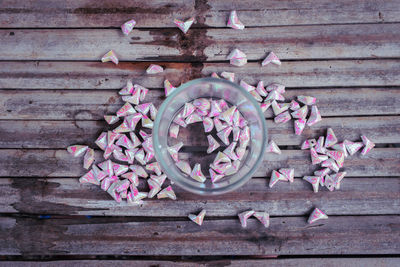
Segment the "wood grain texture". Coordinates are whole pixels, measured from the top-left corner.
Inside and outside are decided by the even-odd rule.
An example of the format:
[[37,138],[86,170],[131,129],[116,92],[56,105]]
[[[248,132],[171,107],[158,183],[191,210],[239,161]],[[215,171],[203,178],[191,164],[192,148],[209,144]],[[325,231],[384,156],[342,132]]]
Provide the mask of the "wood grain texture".
[[133,18],[137,20],[136,28],[149,27],[176,27],[173,23],[174,18],[186,19],[194,15],[197,22],[191,27],[225,27],[230,10],[236,9],[242,22],[247,26],[262,26],[285,25],[347,23],[399,22],[400,6],[398,1],[366,1],[358,0],[349,2],[343,0],[331,2],[327,0],[301,1],[277,0],[267,2],[260,0],[247,2],[227,0],[209,1],[179,0],[169,1],[161,0],[146,2],[136,0],[122,1],[96,1],[90,0],[68,1],[25,1],[21,0],[17,1],[8,0],[3,2],[3,6],[0,10],[0,28],[23,28],[40,27],[49,28],[90,27],[118,27],[127,20]]
[[120,61],[213,61],[218,60],[227,61],[226,57],[235,47],[246,53],[248,60],[262,60],[270,51],[274,51],[283,60],[315,59],[360,58],[398,57],[398,51],[400,47],[400,24],[353,24],[351,25],[318,25],[293,27],[288,26],[265,28],[250,28],[243,31],[235,31],[228,29],[192,29],[185,35],[178,29],[134,29],[129,37],[125,37],[119,29],[74,29],[12,30],[13,34],[8,30],[0,30],[2,45],[0,52],[0,60],[82,60],[99,61],[103,55],[111,49],[115,51]]
[[265,84],[277,82],[291,88],[316,87],[314,88],[327,87],[378,86],[400,86],[400,65],[398,60],[333,60],[331,61],[301,61],[285,62],[280,67],[272,66],[263,67],[258,63],[249,63],[241,68],[224,63],[160,63],[165,69],[164,73],[156,75],[145,75],[145,71],[150,63],[140,63],[122,62],[117,65],[98,62],[46,62],[32,61],[22,62],[4,61],[0,66],[0,88],[9,89],[115,89],[124,87],[128,78],[134,82],[150,88],[162,88],[163,81],[167,78],[176,86],[191,79],[208,76],[213,72],[229,71],[236,73],[236,81],[243,79],[249,83],[255,84],[262,79]]
[[[0,176],[7,177],[76,177],[84,174],[82,158],[74,158],[65,150],[58,150],[48,149],[44,150],[36,149],[4,149],[0,151]],[[370,153],[365,156],[358,154],[346,159],[343,170],[347,171],[347,177],[361,177],[400,176],[400,148],[375,148]],[[295,168],[295,176],[300,177],[311,174],[317,168],[311,165],[309,151],[303,150],[283,150],[281,155],[266,153],[264,157],[264,162],[256,172],[254,177],[269,177],[272,170],[288,167]],[[190,160],[187,153],[180,153],[181,159],[188,159],[192,166],[197,162],[201,162],[203,166],[212,161],[212,156],[199,152],[191,153]],[[95,154],[97,163],[103,161],[102,153],[98,150]]]
[[[395,215],[400,214],[400,178],[365,178],[346,178],[342,181],[340,190],[330,192],[325,188],[321,188],[319,193],[314,193],[310,184],[298,178],[292,183],[280,182],[271,189],[267,185],[269,179],[253,179],[239,189],[234,192],[217,196],[200,196],[184,191],[177,186],[173,186],[178,199],[174,201],[168,200],[146,199],[142,205],[134,207],[128,206],[125,202],[118,204],[105,192],[97,186],[80,184],[76,178],[59,178],[43,179],[21,178],[6,178],[0,179],[0,213],[71,215],[115,216],[166,217],[186,217],[189,213],[193,213],[203,209],[207,209],[207,216],[215,217],[234,216],[246,209],[265,210],[272,216],[306,216],[314,206],[324,210],[328,215]],[[149,190],[143,178],[139,190],[148,192]]]
[[[118,94],[118,90],[112,91],[98,91],[78,90],[70,91],[42,90],[38,91],[18,90],[0,90],[0,119],[5,120],[100,120],[104,120],[103,116],[107,114],[115,114],[121,107],[124,103]],[[396,115],[400,113],[400,98],[398,97],[400,90],[391,88],[355,88],[351,89],[343,88],[337,88],[333,89],[322,89],[318,90],[310,89],[304,89],[288,90],[285,96],[288,102],[300,95],[311,95],[318,99],[317,105],[323,117],[340,116],[385,115]],[[158,108],[164,99],[164,92],[160,90],[151,90],[144,101],[149,102],[153,102]],[[274,116],[271,109],[265,112],[265,118],[273,118]]]
[[62,267],[66,266],[79,267],[83,266],[86,267],[106,267],[111,265],[115,267],[135,266],[138,267],[152,267],[156,266],[163,267],[191,267],[195,266],[199,267],[222,266],[236,267],[249,266],[253,267],[276,266],[299,267],[306,267],[331,266],[372,267],[378,266],[383,267],[392,267],[400,264],[400,259],[396,257],[363,258],[359,257],[355,258],[307,258],[285,259],[275,259],[272,255],[270,258],[260,259],[244,259],[240,260],[234,259],[208,260],[199,260],[201,261],[187,260],[67,260],[35,261],[4,261],[0,263],[0,266],[9,267],[23,267],[28,265],[30,267],[44,267],[56,265]]
[[[92,147],[97,147],[94,142],[103,130],[105,131],[110,128],[105,121],[52,121],[9,120],[5,121],[0,121],[0,148],[53,148],[64,149],[73,142],[82,144],[86,144]],[[268,129],[269,139],[273,140],[280,146],[299,145],[303,142],[305,138],[312,138],[324,135],[327,128],[331,126],[339,140],[346,139],[354,141],[359,140],[361,135],[365,135],[370,139],[377,144],[385,144],[400,143],[400,116],[367,117],[325,118],[319,123],[311,127],[307,127],[301,136],[295,135],[292,124],[291,123],[281,124],[276,124],[271,120],[266,120]],[[202,124],[195,124],[189,128],[180,128],[179,138],[185,145],[192,146],[208,146],[207,139],[197,132],[203,131]]]
[[83,255],[203,255],[229,255],[235,250],[235,255],[304,255],[323,254],[327,255],[344,254],[396,254],[400,248],[400,233],[399,216],[332,216],[327,220],[310,225],[306,224],[306,217],[285,217],[271,218],[271,227],[267,230],[256,219],[250,218],[246,230],[241,227],[238,219],[212,220],[205,219],[202,228],[186,219],[179,221],[164,221],[142,222],[133,220],[129,218],[114,218],[45,219],[0,217],[0,234],[4,237],[0,241],[0,247],[3,255],[36,255],[45,253],[47,255],[64,255],[68,254]]

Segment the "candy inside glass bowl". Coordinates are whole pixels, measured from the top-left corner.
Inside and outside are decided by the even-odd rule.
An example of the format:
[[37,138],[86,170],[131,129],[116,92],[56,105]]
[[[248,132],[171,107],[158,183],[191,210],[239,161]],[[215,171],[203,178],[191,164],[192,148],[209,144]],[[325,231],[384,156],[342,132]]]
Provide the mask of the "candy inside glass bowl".
[[[222,194],[237,189],[249,180],[253,175],[263,160],[264,153],[267,140],[267,129],[263,113],[252,95],[243,88],[236,84],[223,79],[213,78],[202,78],[187,82],[172,92],[164,102],[158,111],[153,130],[153,143],[156,159],[160,163],[161,167],[170,180],[185,190],[202,195],[209,195]],[[180,141],[184,142],[184,146],[191,146],[190,140],[202,139],[207,140],[205,137],[209,133],[205,133],[201,122],[190,131],[183,129],[190,137],[183,140],[171,140],[174,138],[169,137],[169,128],[175,117],[183,108],[185,104],[199,98],[216,99],[224,99],[231,106],[236,106],[240,113],[245,119],[250,130],[250,141],[245,155],[241,161],[239,170],[235,173],[224,178],[217,182],[213,183],[208,179],[203,183],[198,182],[189,176],[184,174],[177,166],[167,150],[167,147],[171,146]],[[180,156],[189,161],[191,168],[197,163],[201,163],[203,174],[209,179],[209,165],[212,161],[206,161],[211,158],[206,152],[207,146],[203,150],[198,145],[195,152],[190,152],[190,149],[184,152],[180,151]],[[212,153],[214,158],[217,152]],[[222,147],[219,151],[223,151]],[[232,142],[232,135],[230,139]]]

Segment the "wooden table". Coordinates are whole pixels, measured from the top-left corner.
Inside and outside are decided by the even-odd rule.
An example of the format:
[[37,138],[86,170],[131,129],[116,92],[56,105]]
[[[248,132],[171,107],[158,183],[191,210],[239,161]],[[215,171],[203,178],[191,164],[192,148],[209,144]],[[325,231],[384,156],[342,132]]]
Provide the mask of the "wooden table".
[[[121,260],[138,260],[136,266],[192,266],[196,263],[221,266],[318,265],[394,266],[399,264],[400,234],[400,0],[229,1],[183,0],[128,1],[56,0],[51,1],[3,0],[0,7],[0,237],[1,265],[18,266],[20,260],[36,261],[59,260],[61,265],[73,264],[86,266],[125,265],[134,262]],[[80,185],[77,178],[84,173],[80,159],[72,158],[65,149],[70,144],[83,143],[95,148],[94,141],[107,126],[101,116],[114,113],[123,103],[117,93],[128,78],[151,89],[148,99],[158,104],[163,100],[162,82],[166,77],[176,86],[191,79],[210,75],[214,71],[232,71],[239,78],[253,84],[259,81],[284,83],[287,87],[287,99],[303,94],[317,97],[323,121],[305,130],[302,136],[294,136],[292,123],[275,125],[270,111],[265,113],[270,136],[283,150],[282,155],[265,154],[265,162],[252,180],[236,192],[209,198],[195,196],[175,187],[178,201],[150,200],[140,209],[118,204],[96,186]],[[356,155],[345,160],[345,169],[348,173],[340,190],[329,192],[324,189],[316,195],[301,177],[313,171],[307,151],[300,150],[299,146],[304,139],[324,134],[327,127],[332,127],[340,140],[346,139],[357,141],[362,133],[378,144],[367,156]],[[249,208],[268,211],[271,216],[271,226],[267,230],[253,218],[246,229],[242,229],[236,215]],[[269,190],[267,184],[271,171],[280,167],[295,167],[296,178],[294,184],[282,183]],[[235,47],[248,54],[249,64],[239,68],[229,65],[225,57]],[[247,29],[239,31],[225,27],[231,9],[236,9]],[[173,24],[173,18],[185,19],[195,15],[197,22],[185,36]],[[313,207],[321,207],[329,216],[328,220],[309,225],[305,222]],[[207,216],[203,226],[199,227],[187,219],[187,213],[207,209]],[[274,51],[282,60],[282,66],[261,66],[260,62],[269,51]],[[118,29],[122,23],[131,18],[137,19],[137,26],[127,38]],[[113,48],[121,61],[118,65],[100,62],[101,55]],[[143,74],[150,61],[165,66],[165,73],[151,76]],[[30,262],[34,267],[55,263]],[[199,139],[197,145],[204,145],[204,139]],[[99,259],[114,260],[102,264]],[[188,137],[193,143],[198,139]]]

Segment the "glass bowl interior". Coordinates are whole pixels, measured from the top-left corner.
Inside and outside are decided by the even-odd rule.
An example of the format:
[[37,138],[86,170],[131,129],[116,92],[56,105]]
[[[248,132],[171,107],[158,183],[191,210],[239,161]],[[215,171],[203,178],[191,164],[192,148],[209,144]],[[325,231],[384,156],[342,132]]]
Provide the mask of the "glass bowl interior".
[[[254,97],[243,88],[236,84],[223,79],[211,78],[202,78],[187,82],[179,87],[164,101],[157,114],[153,129],[153,143],[156,159],[160,164],[162,169],[169,179],[184,189],[191,192],[202,195],[212,195],[225,193],[237,189],[249,180],[253,175],[263,160],[267,139],[267,130],[264,115]],[[236,106],[239,111],[247,122],[250,130],[250,142],[245,156],[242,160],[239,169],[235,174],[225,177],[220,182],[212,183],[208,178],[205,183],[199,183],[190,177],[183,174],[177,167],[166,148],[179,141],[169,139],[169,128],[174,118],[182,109],[186,102],[190,102],[198,98],[224,99],[230,105]],[[206,147],[204,152],[197,151],[192,153],[188,151],[184,153],[180,152],[180,157],[189,161],[192,168],[197,161],[201,161],[203,173],[206,177],[209,177],[208,166],[205,162],[210,156],[205,153]],[[201,125],[191,132],[186,131],[190,138],[186,137],[183,141],[184,145],[191,145],[184,142],[189,140],[187,139],[196,140],[200,135],[207,136],[202,127],[202,123],[196,123]]]

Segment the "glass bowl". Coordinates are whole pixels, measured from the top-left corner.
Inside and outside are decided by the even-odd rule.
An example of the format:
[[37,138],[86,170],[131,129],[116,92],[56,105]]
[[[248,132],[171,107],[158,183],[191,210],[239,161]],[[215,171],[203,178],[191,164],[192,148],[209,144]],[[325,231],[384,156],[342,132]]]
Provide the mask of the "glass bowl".
[[[153,128],[153,145],[156,158],[164,172],[170,180],[185,190],[201,195],[211,195],[222,194],[237,189],[248,181],[256,171],[263,159],[267,140],[267,129],[263,112],[261,110],[259,104],[250,93],[240,86],[227,80],[215,78],[202,78],[187,82],[173,91],[162,104],[158,111]],[[208,178],[205,183],[199,183],[190,177],[183,174],[177,167],[167,150],[168,145],[171,140],[169,136],[169,128],[174,118],[182,109],[186,102],[190,102],[198,98],[224,99],[231,107],[233,104],[247,121],[250,129],[250,141],[246,154],[242,160],[239,169],[235,174],[225,177],[220,182],[212,183]],[[204,133],[202,123],[196,123],[201,125],[201,131],[199,126],[189,139],[196,139],[198,135],[204,135],[205,140],[206,133]],[[209,177],[208,165],[202,164],[203,175]],[[189,165],[193,168],[195,161]],[[204,157],[208,156],[204,153]],[[187,145],[184,140],[184,145]]]

